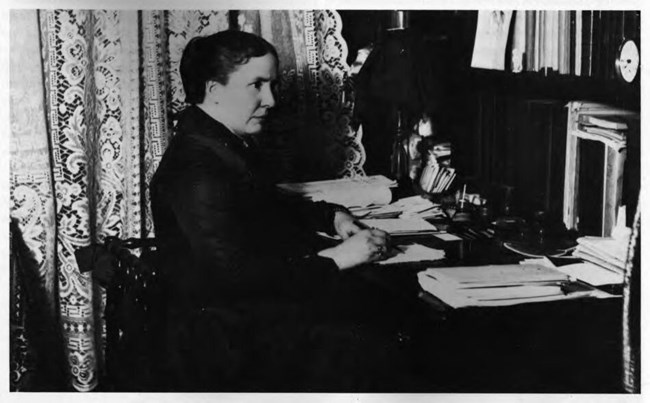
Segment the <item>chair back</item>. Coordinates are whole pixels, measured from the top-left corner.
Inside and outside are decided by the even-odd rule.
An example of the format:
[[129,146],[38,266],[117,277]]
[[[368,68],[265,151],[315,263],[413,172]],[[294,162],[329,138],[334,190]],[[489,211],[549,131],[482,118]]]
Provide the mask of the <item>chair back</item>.
[[107,237],[104,243],[83,248],[76,253],[81,272],[92,270],[94,280],[106,289],[106,304],[104,313],[106,325],[105,364],[100,389],[107,391],[153,391],[162,389],[161,381],[160,362],[163,341],[162,332],[165,322],[164,293],[155,262],[156,256],[155,239],[137,239],[133,238],[124,240],[114,237]]

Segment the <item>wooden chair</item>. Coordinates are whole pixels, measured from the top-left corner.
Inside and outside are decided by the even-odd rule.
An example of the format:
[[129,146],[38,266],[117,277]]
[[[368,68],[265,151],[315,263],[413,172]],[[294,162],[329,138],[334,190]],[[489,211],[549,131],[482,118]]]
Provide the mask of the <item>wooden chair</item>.
[[[100,390],[109,391],[150,391],[163,390],[164,386],[161,380],[161,355],[163,339],[161,335],[164,324],[164,293],[156,266],[155,239],[128,239],[124,240],[114,237],[108,237],[103,244],[94,244],[76,251],[76,258],[81,272],[93,271],[93,280],[106,289],[107,294],[104,314],[106,323],[105,365],[101,375]],[[134,252],[135,248],[142,250],[138,257]]]

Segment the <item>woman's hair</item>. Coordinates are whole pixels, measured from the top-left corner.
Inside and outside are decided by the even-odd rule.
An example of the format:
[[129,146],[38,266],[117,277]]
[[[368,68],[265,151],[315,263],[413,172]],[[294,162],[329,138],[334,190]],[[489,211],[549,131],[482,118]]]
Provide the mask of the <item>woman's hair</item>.
[[205,95],[205,84],[212,79],[224,85],[228,83],[229,75],[239,66],[245,64],[252,58],[272,54],[278,60],[277,50],[271,44],[261,37],[246,32],[233,30],[226,30],[207,36],[200,36],[192,38],[186,46],[183,52],[180,64],[180,73],[186,97],[186,102],[195,104],[203,102]]

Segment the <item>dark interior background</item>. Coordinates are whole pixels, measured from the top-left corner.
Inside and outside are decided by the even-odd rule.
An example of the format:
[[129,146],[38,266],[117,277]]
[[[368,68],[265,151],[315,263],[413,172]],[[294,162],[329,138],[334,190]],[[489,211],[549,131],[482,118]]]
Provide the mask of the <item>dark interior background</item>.
[[[554,219],[561,220],[566,139],[566,104],[573,100],[595,101],[622,108],[640,111],[640,78],[631,84],[625,83],[615,77],[613,69],[600,71],[595,77],[589,77],[537,72],[511,73],[508,65],[505,71],[475,69],[470,67],[478,12],[463,10],[408,10],[409,30],[433,38],[431,51],[438,60],[439,74],[443,75],[442,86],[432,96],[442,100],[438,110],[440,135],[451,140],[454,152],[453,163],[469,188],[487,195],[502,194],[505,187],[514,187],[514,208],[523,213],[543,208]],[[393,10],[339,10],[343,23],[342,33],[348,45],[348,64],[353,62],[359,49],[371,43],[377,44],[386,39]],[[628,180],[626,199],[635,200],[639,185],[639,131],[628,137],[628,162],[625,173],[634,180]],[[619,36],[640,40],[640,11],[612,12],[613,18],[626,18],[625,30]],[[383,123],[387,127],[366,131],[364,126],[364,144],[377,140],[373,136],[385,136],[394,131],[395,120],[386,119]],[[386,157],[384,149],[377,156],[367,147],[367,167],[372,167],[373,159]],[[612,39],[611,49],[617,48],[621,41]],[[370,169],[369,174],[390,172]],[[509,53],[511,37],[506,52]]]

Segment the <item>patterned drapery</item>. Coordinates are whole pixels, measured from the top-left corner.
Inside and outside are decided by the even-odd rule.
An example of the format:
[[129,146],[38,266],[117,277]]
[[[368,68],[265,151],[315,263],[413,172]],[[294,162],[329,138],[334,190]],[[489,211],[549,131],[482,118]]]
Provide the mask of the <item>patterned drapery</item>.
[[178,69],[182,49],[191,37],[213,33],[231,27],[259,33],[277,46],[282,70],[281,101],[270,133],[263,138],[276,158],[279,177],[289,178],[363,175],[364,156],[359,135],[350,129],[351,96],[343,91],[348,76],[347,49],[341,35],[341,19],[335,11],[290,10],[247,11],[145,10],[11,10],[10,39],[11,153],[10,170],[11,214],[38,266],[38,274],[48,297],[45,309],[59,320],[65,346],[71,389],[89,392],[97,387],[101,370],[103,343],[103,322],[99,315],[104,305],[104,292],[94,286],[89,275],[79,273],[73,251],[112,234],[124,238],[154,235],[146,188],[169,141],[176,113],[184,107],[184,97]]

